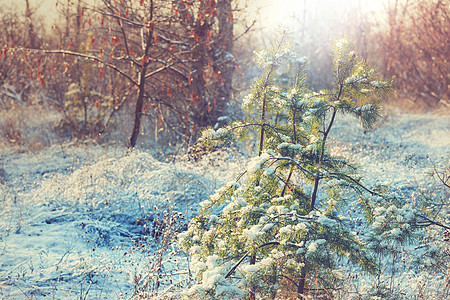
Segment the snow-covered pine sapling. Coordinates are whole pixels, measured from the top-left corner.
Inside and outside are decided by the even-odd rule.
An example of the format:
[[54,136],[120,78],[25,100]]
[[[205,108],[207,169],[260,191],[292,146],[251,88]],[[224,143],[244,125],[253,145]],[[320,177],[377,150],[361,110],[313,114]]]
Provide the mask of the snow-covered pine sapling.
[[[391,92],[391,82],[378,77],[376,71],[353,52],[351,43],[344,39],[337,40],[334,49],[334,64],[335,86],[333,90],[310,91],[305,88],[306,74],[306,59],[298,56],[287,47],[286,34],[281,34],[270,51],[263,50],[256,53],[258,61],[265,69],[264,74],[253,83],[251,94],[244,99],[243,106],[257,112],[258,118],[245,122],[236,122],[218,130],[208,129],[204,131],[201,140],[206,143],[219,142],[234,136],[241,137],[252,130],[256,131],[259,137],[257,156],[250,159],[245,170],[239,175],[236,181],[224,185],[200,205],[201,209],[199,216],[193,219],[187,231],[180,235],[180,245],[192,258],[192,269],[197,282],[185,293],[211,299],[240,298],[255,299],[258,295],[264,298],[273,298],[282,291],[295,289],[299,296],[326,289],[333,289],[344,276],[338,269],[338,259],[354,263],[369,272],[376,272],[377,266],[364,241],[355,233],[350,230],[350,224],[341,213],[350,191],[376,196],[375,192],[363,186],[355,169],[345,159],[332,156],[327,149],[328,138],[334,124],[341,114],[349,114],[358,118],[364,127],[369,128],[379,119],[379,99]],[[281,70],[295,69],[290,88],[282,88],[275,85],[277,72]]]

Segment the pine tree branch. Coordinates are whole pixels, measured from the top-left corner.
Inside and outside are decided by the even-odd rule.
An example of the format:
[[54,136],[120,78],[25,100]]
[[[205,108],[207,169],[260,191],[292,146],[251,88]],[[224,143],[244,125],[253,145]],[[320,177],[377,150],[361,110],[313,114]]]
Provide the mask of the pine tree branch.
[[315,175],[308,170],[302,166],[301,167],[300,163],[293,159],[289,157],[273,157],[273,159],[278,160],[287,160],[293,163],[300,169],[304,172],[312,176],[314,176]]
[[445,187],[450,188],[450,185],[448,183],[450,176],[446,176],[446,172],[445,170],[442,174],[442,177],[440,176],[436,166],[434,164],[433,169],[434,167],[434,171],[439,180]]
[[335,178],[345,177],[347,179],[358,185],[360,187],[369,193],[373,196],[378,196],[382,198],[384,198],[384,196],[374,191],[373,191],[366,187],[357,180],[348,175],[340,173],[336,173],[332,172],[331,173],[327,173],[322,176],[321,178],[324,178],[326,174],[327,175],[331,175]]
[[254,126],[258,126],[262,127],[266,126],[272,129],[277,136],[281,139],[280,133],[277,131],[281,130],[269,124],[265,123],[261,124],[257,123],[247,123],[240,125],[231,127],[230,130],[234,130],[236,129],[249,127]]
[[241,258],[229,271],[225,276],[225,280],[226,279],[233,274],[236,269],[249,254],[251,252],[247,251]]
[[[250,251],[247,251],[241,258],[230,270],[225,276],[225,278],[227,278],[232,275],[237,268],[250,253]],[[258,249],[268,246],[273,245],[280,245],[280,243],[278,242],[271,242],[258,246]]]
[[284,197],[286,190],[288,186],[290,180],[293,173],[294,166],[290,166],[292,167],[290,168],[288,176],[286,180],[283,188],[281,193],[281,197]]
[[438,222],[430,219],[422,215],[419,215],[417,216],[423,218],[426,222],[430,223],[424,226],[428,226],[435,225],[437,226],[445,229],[450,230],[450,227],[441,223]]

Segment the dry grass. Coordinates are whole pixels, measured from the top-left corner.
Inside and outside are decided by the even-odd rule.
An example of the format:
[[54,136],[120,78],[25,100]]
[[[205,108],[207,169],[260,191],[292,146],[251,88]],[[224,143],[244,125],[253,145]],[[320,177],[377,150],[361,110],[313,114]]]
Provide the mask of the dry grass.
[[13,149],[17,151],[21,151],[30,150],[30,151],[42,149],[59,139],[54,129],[57,124],[61,121],[62,115],[55,111],[44,109],[38,106],[16,106],[4,110],[0,110],[0,148],[6,148]]

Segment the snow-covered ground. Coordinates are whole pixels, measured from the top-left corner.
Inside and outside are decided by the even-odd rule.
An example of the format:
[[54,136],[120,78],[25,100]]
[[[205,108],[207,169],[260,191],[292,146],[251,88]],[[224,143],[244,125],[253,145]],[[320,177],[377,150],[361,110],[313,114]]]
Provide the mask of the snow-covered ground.
[[[138,293],[151,297],[164,295],[176,297],[188,276],[188,259],[172,245],[176,233],[182,230],[197,209],[197,203],[204,200],[210,192],[233,177],[236,171],[244,165],[242,156],[226,151],[212,152],[196,163],[180,156],[173,164],[156,161],[148,152],[136,150],[129,154],[124,147],[80,144],[61,144],[34,152],[17,153],[7,148],[0,149],[0,167],[3,166],[6,183],[0,183],[0,299],[128,299]],[[354,120],[343,117],[332,131],[332,151],[349,158],[361,167],[367,184],[387,183],[400,190],[409,191],[428,187],[434,183],[426,174],[432,167],[448,165],[450,156],[450,116],[433,114],[391,114],[375,130],[364,133]]]
[[387,115],[381,123],[374,129],[365,133],[357,124],[356,119],[348,118],[341,122],[337,122],[333,129],[332,136],[335,140],[334,152],[351,159],[360,167],[366,181],[373,185],[379,183],[389,184],[395,187],[416,186],[425,184],[429,178],[428,174],[434,165],[441,167],[448,165],[450,157],[450,116],[446,114],[439,115],[430,113],[426,114],[401,114],[395,111]]

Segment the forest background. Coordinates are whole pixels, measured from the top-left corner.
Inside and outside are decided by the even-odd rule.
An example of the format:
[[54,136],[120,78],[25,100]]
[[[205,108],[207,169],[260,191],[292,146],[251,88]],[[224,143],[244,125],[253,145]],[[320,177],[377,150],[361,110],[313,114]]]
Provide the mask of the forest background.
[[[309,58],[307,87],[315,90],[332,87],[332,76],[326,72],[332,65],[331,46],[333,40],[342,35],[356,42],[357,52],[370,63],[374,63],[386,77],[394,77],[397,94],[387,102],[405,109],[433,110],[448,107],[448,1],[442,1],[315,1],[233,1],[185,1],[140,1],[136,4],[126,1],[36,1],[24,0],[23,3],[3,1],[0,20],[2,24],[0,70],[2,124],[2,140],[13,145],[28,144],[37,147],[48,145],[55,139],[89,138],[99,141],[116,141],[133,146],[138,142],[145,146],[158,145],[192,144],[200,128],[215,125],[219,117],[236,116],[239,106],[239,99],[247,92],[249,84],[259,71],[252,62],[253,51],[268,44],[278,26],[285,26],[293,33],[297,52]],[[48,137],[32,137],[23,116],[34,110],[46,124]]]

